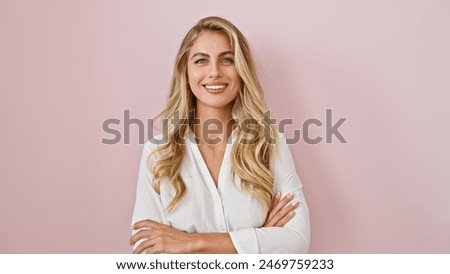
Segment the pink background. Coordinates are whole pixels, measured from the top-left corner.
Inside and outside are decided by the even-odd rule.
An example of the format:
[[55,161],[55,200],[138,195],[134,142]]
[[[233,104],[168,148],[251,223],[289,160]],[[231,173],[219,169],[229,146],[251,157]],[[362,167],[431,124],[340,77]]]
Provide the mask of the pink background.
[[[350,143],[341,145],[335,137],[332,144],[308,145],[303,141],[291,147],[310,207],[312,227],[312,253],[450,253],[450,147],[449,142],[450,94],[450,5],[448,1],[367,1],[353,0],[333,1],[247,1],[233,0],[217,2],[195,0],[189,1],[10,1],[0,0],[0,154],[0,253],[128,253],[129,226],[133,207],[138,164],[142,146],[138,142],[137,126],[132,127],[131,144],[103,145],[100,140],[112,137],[102,131],[102,122],[109,118],[123,119],[123,109],[130,109],[132,118],[147,119],[157,114],[165,101],[174,58],[181,39],[190,26],[203,16],[219,15],[232,20],[246,35],[254,49],[263,77],[268,104],[277,118],[294,118],[294,124],[286,129],[288,138],[308,117],[325,121],[325,109],[333,108],[333,120],[348,118],[339,130]],[[323,127],[311,131],[311,138],[325,133]]]

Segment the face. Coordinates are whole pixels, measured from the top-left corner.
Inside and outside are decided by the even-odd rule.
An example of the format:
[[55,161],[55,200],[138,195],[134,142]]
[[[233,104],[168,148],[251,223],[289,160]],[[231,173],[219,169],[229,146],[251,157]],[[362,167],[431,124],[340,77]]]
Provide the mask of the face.
[[226,110],[231,110],[233,100],[237,97],[240,89],[240,77],[237,72],[234,61],[234,53],[231,48],[228,38],[223,34],[212,32],[203,32],[198,36],[189,52],[188,61],[188,77],[190,87],[197,100],[197,108],[209,107],[216,108],[220,108]]

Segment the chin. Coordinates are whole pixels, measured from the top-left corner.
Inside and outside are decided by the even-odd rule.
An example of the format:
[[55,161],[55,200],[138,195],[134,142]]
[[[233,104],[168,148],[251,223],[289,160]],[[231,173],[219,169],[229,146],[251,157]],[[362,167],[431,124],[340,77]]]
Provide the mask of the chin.
[[227,109],[231,107],[232,107],[233,103],[234,100],[228,101],[218,101],[212,100],[210,101],[205,101],[201,102],[197,101],[197,107],[206,107],[219,109],[223,108],[224,110],[225,108]]

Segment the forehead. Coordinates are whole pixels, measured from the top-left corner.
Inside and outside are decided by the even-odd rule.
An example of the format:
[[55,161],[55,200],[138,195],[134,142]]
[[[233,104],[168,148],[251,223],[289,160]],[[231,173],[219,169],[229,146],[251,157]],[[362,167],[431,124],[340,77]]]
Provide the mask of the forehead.
[[206,31],[200,34],[194,42],[192,46],[190,52],[190,56],[198,52],[206,53],[211,55],[219,54],[226,51],[232,51],[231,46],[228,38],[225,34],[217,32]]

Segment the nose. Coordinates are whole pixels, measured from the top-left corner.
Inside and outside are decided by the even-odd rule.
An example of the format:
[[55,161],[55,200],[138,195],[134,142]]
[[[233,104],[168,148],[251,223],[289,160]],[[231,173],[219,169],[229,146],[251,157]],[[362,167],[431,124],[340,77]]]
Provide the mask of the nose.
[[212,62],[211,61],[210,66],[209,78],[216,78],[222,76],[222,73],[220,65],[218,62]]

